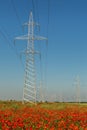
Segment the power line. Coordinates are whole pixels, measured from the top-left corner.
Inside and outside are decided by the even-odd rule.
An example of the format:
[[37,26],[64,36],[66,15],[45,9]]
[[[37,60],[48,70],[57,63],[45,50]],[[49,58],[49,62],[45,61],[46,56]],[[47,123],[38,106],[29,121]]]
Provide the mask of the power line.
[[13,7],[13,9],[15,13],[18,20],[19,25],[21,25],[21,21],[19,16],[15,5],[14,0],[11,0],[11,3]]
[[48,13],[47,26],[47,38],[48,40],[46,42],[46,49],[45,53],[46,51],[45,56],[45,60],[46,58],[45,63],[45,84],[47,89],[47,67],[48,55],[48,47],[49,35],[49,22],[50,10],[50,0],[48,0],[48,8],[47,13],[48,11],[47,15]]
[[47,16],[48,14],[47,19],[47,39],[49,36],[49,29],[50,17],[50,0],[48,0],[48,6],[47,10],[48,8],[47,13],[48,11]]
[[50,10],[50,0],[48,0],[48,24],[49,26],[49,22]]
[[10,48],[13,50],[13,45],[12,47],[11,42],[6,34],[6,31],[5,33],[1,30],[0,29],[0,33],[7,42]]
[[14,45],[15,47],[15,51],[17,56],[20,61],[20,62],[22,66],[24,71],[24,65],[21,58],[21,55],[19,56],[15,43]]
[[36,6],[37,16],[37,21],[39,24],[39,9],[38,5],[39,7],[38,3],[39,4],[38,0],[36,1],[34,2],[36,2]]
[[14,47],[10,44],[14,43],[10,40],[9,39],[7,34],[6,33],[6,29],[4,33],[1,29],[0,32],[0,33],[7,42],[7,43],[12,50],[13,50],[20,61],[21,64],[24,69],[24,67],[23,63],[19,56],[17,51],[15,47],[15,50]]
[[[44,77],[42,69],[43,69],[42,64],[42,56],[41,51],[42,53],[41,48],[41,44],[38,44],[38,49],[40,52],[40,89],[42,90],[44,82],[42,81],[44,81]],[[39,3],[38,0],[37,1],[35,0],[36,1],[32,0],[32,5],[35,19],[37,19],[38,24],[39,22],[39,12],[38,8],[39,4],[38,6]],[[39,25],[39,30],[37,29],[36,31],[38,32],[36,32],[38,36],[40,32],[40,27]],[[42,102],[44,99],[44,94],[42,98],[42,93],[41,96]]]

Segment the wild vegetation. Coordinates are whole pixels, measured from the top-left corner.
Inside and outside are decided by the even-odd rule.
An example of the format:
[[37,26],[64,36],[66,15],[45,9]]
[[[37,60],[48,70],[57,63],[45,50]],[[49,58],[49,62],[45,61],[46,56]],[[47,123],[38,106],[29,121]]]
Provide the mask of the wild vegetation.
[[30,103],[22,104],[21,102],[13,101],[6,101],[2,102],[1,100],[0,105],[0,130],[87,130],[87,104],[85,103],[86,104],[66,103],[38,103],[37,105],[29,104]]

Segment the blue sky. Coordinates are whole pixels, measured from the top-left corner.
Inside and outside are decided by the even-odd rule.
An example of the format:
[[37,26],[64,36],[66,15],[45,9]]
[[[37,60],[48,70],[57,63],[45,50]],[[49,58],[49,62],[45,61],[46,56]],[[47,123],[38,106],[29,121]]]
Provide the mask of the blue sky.
[[[19,56],[21,51],[23,51],[25,47],[26,42],[17,41],[15,47],[14,44],[14,39],[15,37],[20,36],[26,34],[26,28],[23,32],[22,24],[28,21],[30,11],[32,10],[34,16],[34,20],[38,22],[40,22],[39,23],[41,27],[40,31],[40,35],[47,37],[48,37],[48,50],[46,50],[46,47],[45,42],[41,42],[42,51],[43,59],[42,63],[43,69],[44,86],[45,92],[48,97],[49,98],[53,100],[67,100],[76,100],[76,85],[75,81],[78,74],[80,78],[80,95],[81,101],[86,100],[87,100],[86,92],[87,90],[87,34],[87,1],[85,0],[49,0],[18,0],[1,0],[0,3],[0,99],[16,99],[21,100],[24,80],[24,66],[21,64]],[[25,65],[25,61],[23,56],[22,61]],[[17,49],[18,54],[18,57],[16,53],[16,50]],[[47,52],[47,56],[46,58],[46,54]]]

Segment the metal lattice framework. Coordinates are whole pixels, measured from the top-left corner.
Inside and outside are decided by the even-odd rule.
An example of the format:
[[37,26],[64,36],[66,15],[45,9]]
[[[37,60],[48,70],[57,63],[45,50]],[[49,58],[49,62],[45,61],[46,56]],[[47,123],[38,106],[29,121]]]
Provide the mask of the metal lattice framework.
[[24,51],[26,58],[25,73],[24,83],[23,94],[23,102],[26,101],[33,103],[36,103],[36,82],[37,78],[36,76],[35,61],[35,54],[40,53],[36,51],[34,47],[35,47],[34,44],[34,40],[47,40],[47,38],[39,36],[34,35],[34,30],[35,26],[38,26],[38,24],[33,21],[33,16],[32,12],[30,12],[29,21],[29,22],[24,24],[24,26],[28,26],[28,33],[29,34],[18,37],[14,38],[17,40],[27,40],[27,47],[25,53]]
[[80,103],[80,79],[79,74],[76,79],[76,102],[79,103]]

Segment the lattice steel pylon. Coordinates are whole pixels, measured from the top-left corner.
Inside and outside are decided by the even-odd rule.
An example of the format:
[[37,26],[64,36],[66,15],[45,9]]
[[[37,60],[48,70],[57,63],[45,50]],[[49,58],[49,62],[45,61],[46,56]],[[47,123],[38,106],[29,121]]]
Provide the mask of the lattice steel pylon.
[[76,102],[79,103],[80,103],[80,79],[79,74],[76,79],[76,90],[77,88],[76,93],[77,91],[76,96]]
[[29,22],[24,24],[26,26],[28,26],[28,33],[29,34],[18,37],[16,37],[15,40],[27,40],[27,47],[25,52],[24,52],[26,57],[25,72],[24,84],[23,93],[23,100],[22,100],[24,104],[25,101],[33,103],[36,103],[36,93],[37,95],[36,90],[36,84],[37,80],[36,82],[37,78],[36,74],[35,61],[35,54],[39,53],[39,52],[35,50],[34,41],[37,40],[47,40],[47,38],[40,36],[38,36],[34,35],[34,30],[35,26],[38,26],[38,24],[33,21],[33,15],[31,11],[29,17]]

